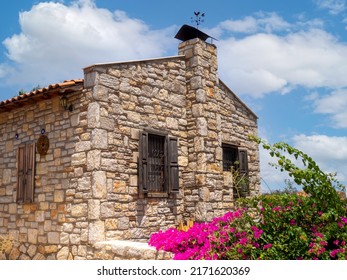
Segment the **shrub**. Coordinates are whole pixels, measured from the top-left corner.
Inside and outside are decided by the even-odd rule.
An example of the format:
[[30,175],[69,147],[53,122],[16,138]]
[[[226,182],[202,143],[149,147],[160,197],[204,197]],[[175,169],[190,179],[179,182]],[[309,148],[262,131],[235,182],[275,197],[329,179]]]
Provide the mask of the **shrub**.
[[[158,249],[173,252],[175,259],[289,259],[347,259],[347,216],[346,201],[339,196],[335,189],[345,189],[332,174],[325,174],[311,158],[302,152],[284,143],[278,143],[272,146],[257,138],[253,139],[270,151],[270,155],[278,157],[278,168],[289,173],[296,183],[302,186],[307,196],[300,196],[293,194],[262,195],[249,199],[238,200],[238,209],[216,218],[209,223],[195,224],[186,232],[173,229],[152,234],[149,243]],[[297,160],[301,159],[304,167],[299,169],[285,154],[291,155]]]
[[242,201],[251,208],[243,208],[216,218],[208,223],[196,223],[187,231],[180,231],[176,229],[171,229],[152,234],[149,244],[155,246],[157,250],[164,250],[174,253],[174,259],[242,259],[246,260],[263,259],[273,260],[318,259],[347,259],[347,216],[339,217],[336,221],[332,221],[326,213],[320,212],[310,197],[303,197],[285,194],[283,195],[272,195],[262,196]]

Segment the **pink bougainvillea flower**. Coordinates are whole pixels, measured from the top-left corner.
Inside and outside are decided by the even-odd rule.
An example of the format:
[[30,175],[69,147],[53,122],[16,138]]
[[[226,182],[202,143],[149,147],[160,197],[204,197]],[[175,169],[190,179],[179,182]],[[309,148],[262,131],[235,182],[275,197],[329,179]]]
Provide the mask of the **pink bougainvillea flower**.
[[239,242],[239,244],[244,245],[246,245],[248,241],[248,239],[246,238],[241,238]]

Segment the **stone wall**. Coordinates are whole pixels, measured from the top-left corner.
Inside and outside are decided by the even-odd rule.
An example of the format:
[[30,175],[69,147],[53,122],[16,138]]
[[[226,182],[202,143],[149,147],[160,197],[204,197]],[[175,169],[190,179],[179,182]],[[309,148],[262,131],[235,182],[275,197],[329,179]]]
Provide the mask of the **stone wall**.
[[[247,149],[248,155],[248,175],[250,192],[250,196],[259,194],[260,188],[260,177],[259,154],[258,145],[253,141],[249,141],[249,135],[258,135],[257,117],[253,113],[224,83],[220,81],[219,86],[219,93],[215,98],[221,101],[219,103],[220,110],[219,108],[221,122],[220,140],[221,143],[230,143],[243,148]],[[224,188],[233,184],[230,172],[223,172],[224,182]],[[225,207],[231,206],[230,196],[222,201],[226,202]],[[231,201],[235,201],[233,197]]]
[[[93,198],[89,201],[89,213],[90,227],[100,234],[95,234],[95,241],[119,239],[147,240],[151,233],[163,228],[175,225],[181,220],[184,209],[182,196],[184,191],[179,194],[166,198],[139,197],[138,186],[139,135],[142,130],[148,129],[160,132],[164,132],[179,139],[178,148],[179,164],[182,171],[187,165],[188,161],[187,139],[185,63],[182,56],[169,58],[134,62],[97,65],[85,69],[85,86],[93,99],[88,107],[88,127],[91,132],[92,141],[91,150],[87,152],[87,169],[83,176],[84,180],[89,180],[90,175],[89,171],[98,176],[99,186],[92,183]],[[180,184],[183,189],[184,181],[180,177]],[[99,189],[104,185],[106,189]]]
[[[0,114],[0,235],[10,235],[15,241],[13,250],[8,253],[7,257],[14,259],[55,259],[56,255],[63,246],[69,246],[77,236],[73,234],[67,236],[65,224],[67,221],[72,222],[70,202],[76,201],[74,195],[77,191],[70,184],[70,178],[75,176],[75,171],[71,166],[71,157],[75,152],[76,135],[79,130],[79,118],[81,111],[80,105],[85,97],[80,93],[69,95],[69,102],[74,103],[74,112],[65,111],[60,105],[60,100],[58,96],[28,104],[24,107]],[[34,203],[16,204],[17,170],[17,150],[19,146],[26,142],[38,140],[43,128],[50,141],[47,155],[41,156],[36,153],[36,163]],[[80,239],[82,229],[77,234]],[[84,248],[76,248],[81,252]],[[16,140],[15,134],[19,134]]]
[[173,258],[173,254],[169,252],[162,251],[158,251],[153,247],[149,246],[147,243],[114,240],[110,241],[97,242],[94,246],[94,254],[90,256],[91,259],[96,260],[170,260]]

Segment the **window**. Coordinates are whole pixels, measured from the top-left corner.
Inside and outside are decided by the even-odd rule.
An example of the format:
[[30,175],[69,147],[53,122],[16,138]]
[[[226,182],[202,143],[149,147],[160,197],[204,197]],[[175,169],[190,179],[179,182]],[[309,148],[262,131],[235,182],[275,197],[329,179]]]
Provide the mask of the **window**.
[[34,142],[30,143],[26,143],[25,145],[19,147],[17,151],[17,162],[18,166],[17,171],[17,194],[16,201],[19,203],[33,202],[34,194],[34,189],[35,167],[35,154],[36,148]]
[[238,198],[241,197],[246,197],[249,193],[248,167],[248,159],[247,150],[232,145],[224,144],[222,145],[223,155],[223,171],[228,171],[233,172],[234,180],[234,184],[233,189],[234,197]]
[[224,145],[222,146],[223,150],[223,171],[231,171],[232,167],[235,171],[237,169],[238,157],[238,148],[234,146],[228,145]]
[[146,194],[150,196],[156,196],[154,195],[164,196],[171,193],[177,193],[179,190],[178,167],[178,161],[177,138],[171,137],[164,135],[156,134],[143,131],[140,134],[139,157],[139,190],[141,195]]

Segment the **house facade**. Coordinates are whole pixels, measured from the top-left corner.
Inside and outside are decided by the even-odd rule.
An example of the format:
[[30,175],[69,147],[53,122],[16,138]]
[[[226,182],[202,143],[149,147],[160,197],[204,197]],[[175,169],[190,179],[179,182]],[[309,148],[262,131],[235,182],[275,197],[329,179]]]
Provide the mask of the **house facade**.
[[[177,56],[146,60],[92,65],[84,69],[84,79],[63,82],[0,102],[0,235],[10,235],[14,241],[14,247],[2,256],[12,259],[89,259],[93,254],[93,244],[106,240],[137,240],[146,241],[153,232],[177,225],[182,221],[192,220],[200,222],[206,221],[233,209],[236,197],[258,194],[260,185],[258,146],[247,138],[249,134],[257,135],[257,116],[218,78],[216,46],[194,37],[180,43]],[[243,179],[241,184],[236,183],[235,177]]]

